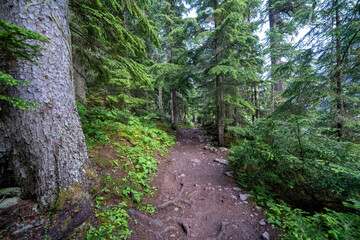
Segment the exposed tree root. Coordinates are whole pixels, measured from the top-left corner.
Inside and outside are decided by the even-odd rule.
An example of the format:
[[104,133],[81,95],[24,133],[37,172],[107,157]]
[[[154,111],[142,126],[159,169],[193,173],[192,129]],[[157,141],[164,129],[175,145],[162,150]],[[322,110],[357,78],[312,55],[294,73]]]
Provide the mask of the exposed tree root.
[[[190,230],[189,226],[187,222],[187,218],[184,218],[172,216],[162,219],[155,219],[144,214],[134,209],[130,209],[129,214],[135,219],[139,217],[148,223],[161,229],[162,230],[155,230],[151,229],[146,225],[137,219],[138,224],[147,231],[148,231],[155,235],[159,239],[163,239],[162,234],[163,234],[172,230],[178,230],[178,227],[169,224],[172,222],[178,224],[188,237],[190,236]],[[176,196],[171,200],[165,202],[155,207],[157,209],[165,208],[170,205],[173,205],[180,208],[183,208],[183,206],[177,203],[182,202],[187,203],[191,206],[192,204],[190,200],[184,199],[181,197],[184,191],[185,187],[184,183],[180,183],[180,189]]]
[[159,205],[155,206],[155,208],[159,209],[164,208],[170,205],[173,205],[180,208],[183,208],[183,206],[177,203],[179,202],[183,202],[189,204],[191,206],[192,204],[190,200],[183,199],[181,196],[184,190],[185,185],[182,183],[180,183],[180,190],[176,196],[175,195],[174,199],[167,201]]
[[162,234],[172,230],[178,230],[178,228],[174,226],[170,225],[171,226],[165,226],[167,223],[172,222],[177,223],[189,238],[190,234],[190,230],[189,227],[187,223],[187,219],[186,218],[176,217],[171,216],[160,220],[152,218],[134,209],[130,209],[129,213],[134,219],[136,215],[137,216],[141,218],[147,222],[158,227],[163,229],[158,231],[150,229],[149,227],[142,223],[138,220],[138,224],[147,231],[151,232],[152,233],[159,239],[163,239]]
[[226,234],[225,228],[227,224],[226,222],[222,222],[220,226],[220,229],[218,235],[216,236],[216,240],[220,240],[223,235]]

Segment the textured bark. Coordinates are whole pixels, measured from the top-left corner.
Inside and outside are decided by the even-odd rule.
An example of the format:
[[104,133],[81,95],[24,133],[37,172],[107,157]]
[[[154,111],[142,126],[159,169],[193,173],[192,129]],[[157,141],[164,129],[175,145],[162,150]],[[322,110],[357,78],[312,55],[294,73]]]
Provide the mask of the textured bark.
[[[51,207],[57,199],[59,192],[79,184],[85,188],[85,167],[88,163],[88,159],[84,137],[76,108],[73,85],[70,72],[71,62],[67,16],[67,0],[60,0],[47,2],[18,0],[2,0],[0,6],[0,18],[24,28],[35,31],[42,34],[52,42],[44,46],[48,49],[42,51],[43,56],[35,59],[41,65],[37,66],[28,62],[17,62],[11,65],[7,71],[17,79],[30,81],[30,87],[16,87],[11,90],[11,95],[42,104],[33,111],[23,111],[6,105],[0,115],[0,157],[10,162],[13,168],[15,177],[25,194],[35,196],[42,207]],[[24,10],[28,3],[39,2],[30,6]]]
[[73,55],[73,65],[74,63],[73,69],[74,69],[73,73],[74,85],[75,91],[75,95],[80,102],[84,104],[86,103],[86,85],[85,74],[85,70],[80,61],[80,57],[76,55]]

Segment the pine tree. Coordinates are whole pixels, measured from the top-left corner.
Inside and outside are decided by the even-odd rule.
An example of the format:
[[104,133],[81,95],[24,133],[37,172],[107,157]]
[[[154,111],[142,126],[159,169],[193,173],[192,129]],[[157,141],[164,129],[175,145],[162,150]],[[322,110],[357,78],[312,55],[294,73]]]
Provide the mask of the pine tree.
[[[199,24],[203,31],[197,36],[198,40],[197,57],[196,61],[198,66],[199,72],[203,81],[201,85],[210,87],[210,93],[214,93],[214,88],[216,97],[213,101],[216,107],[216,117],[217,133],[220,147],[224,145],[224,135],[226,122],[231,122],[239,116],[243,121],[248,122],[247,113],[253,114],[254,108],[245,90],[248,84],[258,80],[256,72],[260,70],[257,66],[261,64],[255,53],[256,51],[257,39],[252,33],[257,26],[249,21],[250,15],[249,6],[256,6],[255,2],[249,1],[238,0],[234,1],[196,1],[192,6],[197,8]],[[231,116],[230,110],[234,108],[235,116],[227,119],[226,116]]]

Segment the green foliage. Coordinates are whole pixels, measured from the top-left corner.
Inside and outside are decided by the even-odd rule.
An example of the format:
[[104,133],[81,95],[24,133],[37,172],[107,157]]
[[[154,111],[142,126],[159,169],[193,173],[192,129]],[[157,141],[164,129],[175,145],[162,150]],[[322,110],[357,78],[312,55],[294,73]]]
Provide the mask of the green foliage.
[[[97,212],[95,216],[100,220],[100,225],[97,229],[91,226],[87,233],[86,239],[90,240],[109,239],[127,239],[131,235],[131,231],[128,228],[128,222],[127,222],[130,218],[126,210],[127,203],[123,202],[114,207],[105,207],[106,205],[104,202],[104,207],[100,207],[99,202],[97,205]],[[97,202],[101,201],[104,199],[98,198]]]
[[303,202],[309,202],[313,204],[324,204],[329,201],[336,201],[340,202],[350,197],[356,197],[360,192],[360,187],[357,183],[360,181],[359,162],[359,146],[353,143],[345,142],[340,142],[330,139],[321,133],[318,128],[314,128],[314,120],[295,117],[285,122],[282,122],[270,119],[260,121],[252,128],[250,133],[253,140],[243,140],[241,144],[233,148],[234,153],[231,158],[232,162],[232,167],[237,170],[244,169],[244,171],[239,174],[248,176],[241,181],[249,185],[265,184],[269,190],[290,199],[289,192],[293,193],[292,194],[293,201]]
[[286,239],[297,239],[301,240],[312,239],[318,240],[327,239],[345,240],[346,239],[359,239],[360,235],[360,215],[349,212],[345,213],[327,209],[321,213],[316,213],[312,215],[298,208],[293,208],[281,200],[278,204],[272,199],[268,199],[266,204],[268,208],[266,212],[269,217],[267,222],[283,229],[283,237]]
[[[284,229],[286,239],[357,239],[359,235],[359,208],[348,204],[343,207],[342,202],[352,199],[358,199],[360,194],[359,146],[353,143],[335,141],[322,134],[323,129],[318,126],[316,120],[293,116],[286,121],[274,120],[270,118],[258,121],[254,126],[241,134],[246,134],[247,139],[243,139],[239,145],[233,147],[230,162],[231,168],[236,172],[238,181],[243,185],[253,188],[256,193],[259,204],[267,207],[270,222]],[[305,211],[318,212],[312,216]],[[278,197],[284,201],[277,202]]]
[[[21,28],[13,24],[5,22],[4,20],[0,19],[0,50],[2,55],[1,58],[7,62],[10,62],[17,59],[22,60],[27,60],[36,64],[38,63],[32,59],[35,57],[41,55],[41,50],[44,50],[43,46],[38,44],[30,43],[29,40],[37,40],[42,43],[49,43],[49,40],[41,35],[35,32]],[[17,86],[23,86],[25,87],[29,85],[29,81],[17,80],[10,75],[0,70],[0,101],[4,101],[9,102],[15,107],[19,108],[22,110],[32,110],[39,105],[35,103],[24,100],[14,96],[8,94],[7,91],[9,88]],[[6,71],[6,67],[2,70]]]
[[[88,143],[88,149],[95,151],[105,148],[110,152],[108,155],[96,155],[90,160],[94,163],[101,169],[100,179],[100,183],[102,190],[99,196],[95,196],[96,210],[99,223],[97,228],[91,227],[88,232],[87,239],[126,239],[130,234],[127,223],[129,217],[126,212],[126,206],[139,206],[139,209],[150,213],[154,212],[154,208],[150,205],[142,206],[142,200],[147,195],[152,195],[154,190],[149,184],[157,170],[157,156],[167,154],[167,148],[174,144],[174,137],[170,137],[165,131],[156,128],[156,124],[151,121],[151,116],[136,117],[128,111],[121,111],[115,108],[111,110],[104,107],[86,107],[82,104],[78,104],[78,109],[80,114],[84,132]],[[110,198],[112,202],[122,199],[124,202],[117,207],[105,204]]]
[[179,124],[179,129],[190,129],[194,128],[194,126],[193,122],[189,121],[181,121]]

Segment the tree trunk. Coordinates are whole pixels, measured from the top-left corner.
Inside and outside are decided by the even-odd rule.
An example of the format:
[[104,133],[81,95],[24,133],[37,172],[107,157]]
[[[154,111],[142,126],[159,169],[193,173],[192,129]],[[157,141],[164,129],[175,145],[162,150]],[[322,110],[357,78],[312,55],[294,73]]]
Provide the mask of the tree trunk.
[[42,34],[52,42],[45,45],[46,49],[42,51],[43,56],[35,60],[41,65],[37,66],[25,61],[18,61],[9,67],[8,72],[17,79],[30,81],[30,87],[14,87],[11,95],[42,104],[33,111],[25,111],[9,106],[5,107],[0,117],[0,157],[8,160],[13,167],[15,178],[25,194],[29,196],[35,196],[40,206],[47,208],[53,206],[62,192],[76,189],[77,193],[81,192],[82,200],[86,195],[85,169],[88,164],[87,152],[83,134],[75,102],[75,96],[70,72],[71,62],[67,16],[68,6],[66,0],[51,1],[28,6],[27,11],[25,8],[30,1],[18,0],[4,0],[0,5],[0,18],[26,29],[32,30]]
[[[225,120],[225,112],[223,100],[223,94],[224,96],[222,85],[222,78],[219,74],[216,77],[216,89],[217,93],[216,98],[216,102],[217,122],[218,138],[219,142],[219,146],[224,146],[224,140]],[[216,36],[215,41],[215,63],[217,66],[220,62],[220,41],[219,36]],[[218,7],[218,2],[219,1],[215,0],[214,11],[215,9],[215,12]],[[215,30],[220,24],[218,23],[220,22],[215,19]]]
[[252,120],[253,122],[256,121],[254,120],[259,118],[259,100],[258,85],[259,84],[255,83],[253,89],[253,103],[255,107],[255,113],[252,117]]
[[78,55],[73,55],[73,65],[74,63],[73,70],[74,68],[73,75],[74,83],[75,95],[80,102],[84,104],[86,104],[86,80],[84,74],[85,76],[85,70],[80,61],[80,57],[76,56]]
[[162,86],[159,86],[158,91],[158,107],[161,112],[163,110],[163,106],[162,91]]
[[177,130],[178,126],[179,113],[179,109],[178,105],[177,98],[176,90],[174,89],[173,88],[171,92],[172,102],[173,118],[172,124],[172,128],[175,130]]
[[278,38],[277,34],[279,34],[280,26],[281,22],[280,15],[280,10],[276,7],[274,7],[274,4],[278,1],[276,0],[269,0],[269,13],[270,35],[270,44],[271,74],[271,79],[276,83],[272,83],[271,92],[272,109],[274,112],[275,108],[275,92],[278,92],[283,91],[284,88],[282,80],[278,77],[276,77],[275,71],[277,67],[281,62],[281,58],[278,55],[280,51],[279,46],[280,39]]
[[[343,94],[342,86],[343,72],[342,65],[343,65],[342,61],[341,48],[341,40],[339,35],[337,35],[336,38],[336,51],[337,55],[336,64],[335,77],[336,87],[336,91],[337,113],[337,125],[338,131],[337,129],[338,137],[339,141],[343,141],[344,137],[344,130],[345,120],[343,116],[344,116],[344,104],[342,96]],[[336,15],[335,19],[336,23],[336,28],[339,28],[341,25],[340,14],[339,9],[336,9]],[[335,6],[339,5],[338,4],[338,0],[335,1]]]

